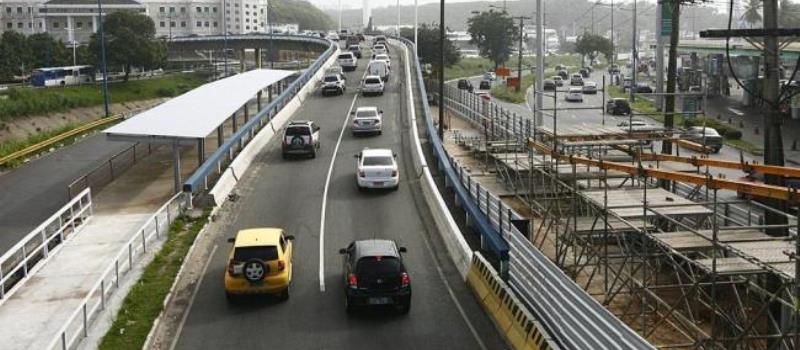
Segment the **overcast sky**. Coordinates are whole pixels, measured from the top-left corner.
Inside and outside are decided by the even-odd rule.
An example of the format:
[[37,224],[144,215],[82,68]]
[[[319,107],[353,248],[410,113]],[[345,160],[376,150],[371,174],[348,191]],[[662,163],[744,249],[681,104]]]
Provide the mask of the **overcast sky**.
[[[339,5],[339,0],[308,0],[313,4],[323,9],[337,9]],[[362,0],[341,0],[342,8],[347,9],[362,8]],[[397,3],[397,0],[370,0],[372,7],[375,8],[393,6]],[[417,0],[418,4],[439,3],[439,0]],[[481,1],[479,0],[446,0],[446,3],[464,2],[468,2]],[[400,0],[400,5],[414,5],[414,0]],[[630,2],[633,0],[618,0],[615,2],[620,3]],[[638,0],[641,2],[651,2],[655,3],[656,0]],[[711,3],[716,4],[717,2],[724,3],[728,1],[716,0]],[[599,2],[611,2],[607,0],[600,0]],[[502,3],[502,0],[499,0],[494,2]],[[737,2],[743,2],[746,0],[737,0]],[[483,0],[487,2],[492,0]],[[524,0],[527,1],[534,1],[532,0]]]

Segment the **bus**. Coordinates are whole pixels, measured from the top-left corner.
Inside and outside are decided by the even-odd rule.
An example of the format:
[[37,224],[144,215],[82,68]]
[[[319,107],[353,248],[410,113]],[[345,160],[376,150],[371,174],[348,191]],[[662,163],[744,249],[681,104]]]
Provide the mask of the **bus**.
[[72,85],[77,85],[83,83],[90,83],[94,81],[95,72],[92,66],[85,65],[81,66],[76,66],[54,67],[41,68],[34,70],[31,76],[31,85],[39,87],[65,86]]

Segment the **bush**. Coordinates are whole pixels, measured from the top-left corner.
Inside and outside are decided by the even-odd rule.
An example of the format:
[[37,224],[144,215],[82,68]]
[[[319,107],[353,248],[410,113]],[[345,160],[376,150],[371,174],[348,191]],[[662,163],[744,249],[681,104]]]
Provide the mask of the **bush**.
[[156,92],[157,96],[162,97],[172,97],[176,95],[176,91],[174,87],[159,87]]
[[742,132],[739,130],[729,130],[724,136],[725,138],[733,140],[737,140],[741,139],[742,135]]

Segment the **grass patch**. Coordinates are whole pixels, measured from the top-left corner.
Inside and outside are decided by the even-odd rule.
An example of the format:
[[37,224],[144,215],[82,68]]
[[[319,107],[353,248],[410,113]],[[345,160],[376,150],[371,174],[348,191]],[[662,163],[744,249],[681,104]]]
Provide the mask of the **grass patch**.
[[[52,130],[38,133],[21,140],[11,140],[0,142],[0,158],[4,157],[18,151],[30,146],[67,132],[72,130],[81,126],[79,123],[70,123],[59,128]],[[6,166],[15,166],[17,162],[6,164]],[[64,140],[64,144],[69,142],[72,140]]]
[[463,58],[456,64],[445,69],[445,80],[461,78],[479,75],[493,69],[494,65],[489,59],[477,57],[471,57],[469,58]]
[[134,285],[125,299],[117,317],[108,332],[103,338],[99,347],[101,349],[116,350],[123,349],[138,350],[142,348],[155,319],[163,309],[163,302],[173,283],[184,259],[195,238],[208,219],[208,213],[204,213],[203,217],[193,221],[185,217],[178,218],[171,225],[167,239],[162,248],[145,270],[139,281]]
[[730,140],[726,139],[724,142],[725,144],[741,150],[748,153],[759,156],[763,155],[763,149],[754,145],[749,142],[741,140]]
[[[13,88],[3,93],[0,99],[0,120],[23,116],[40,115],[65,111],[75,108],[97,106],[103,104],[102,88],[100,84],[47,88]],[[118,103],[150,99],[160,97],[172,97],[183,93],[205,83],[206,79],[204,75],[194,73],[190,74],[176,74],[154,79],[138,80],[132,80],[126,83],[122,82],[109,83],[109,97],[111,102]]]

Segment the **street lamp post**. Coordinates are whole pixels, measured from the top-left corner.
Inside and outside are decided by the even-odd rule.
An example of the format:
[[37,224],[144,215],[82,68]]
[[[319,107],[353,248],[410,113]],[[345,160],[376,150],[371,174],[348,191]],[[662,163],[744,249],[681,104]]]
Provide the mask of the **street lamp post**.
[[[537,72],[535,89],[543,89],[544,74],[544,41],[544,19],[543,0],[536,0],[536,10],[537,16],[536,27],[537,37],[536,35],[537,67]],[[543,125],[543,116],[542,112],[543,100],[543,90],[542,91],[535,92],[536,99],[534,125],[538,127]]]
[[440,24],[439,22],[440,30],[440,65],[438,74],[439,76],[439,118],[438,133],[441,140],[444,141],[444,111],[445,107],[444,98],[444,83],[445,49],[445,0],[440,0]]
[[101,49],[101,58],[103,82],[102,86],[105,117],[109,117],[110,115],[109,107],[108,88],[107,61],[106,57],[105,42],[104,32],[103,15],[101,0],[97,0],[98,10],[99,26]]
[[635,95],[635,91],[637,72],[637,44],[638,40],[637,27],[637,6],[638,0],[633,0],[632,23],[633,28],[632,43],[631,65],[632,77],[630,91],[630,101],[634,103]]
[[415,0],[414,3],[414,41],[415,47],[418,43],[418,0]]
[[524,19],[530,19],[530,17],[524,16],[519,16],[514,18],[519,18],[519,26],[518,57],[518,80],[516,90],[518,93],[521,89],[522,81],[522,62],[523,54],[522,45],[523,41]]

